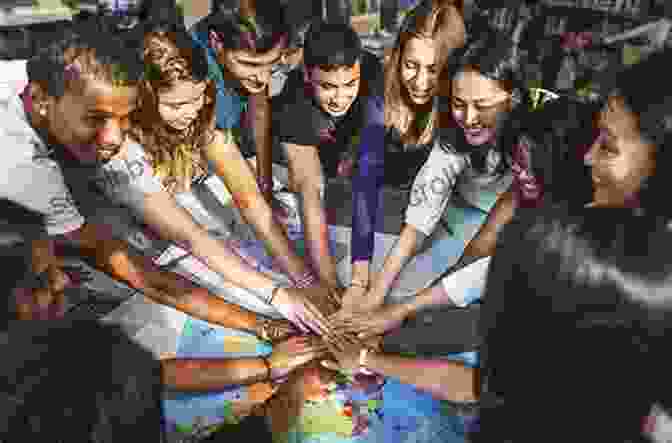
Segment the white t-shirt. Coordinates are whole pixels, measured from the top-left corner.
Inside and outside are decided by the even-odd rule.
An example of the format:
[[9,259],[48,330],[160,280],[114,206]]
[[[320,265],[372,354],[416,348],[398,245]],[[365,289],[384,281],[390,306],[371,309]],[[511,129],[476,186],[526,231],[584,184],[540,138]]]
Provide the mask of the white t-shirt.
[[419,231],[428,236],[432,234],[438,222],[445,212],[454,190],[458,191],[462,198],[471,205],[488,213],[500,194],[508,189],[512,181],[511,173],[498,174],[496,169],[502,159],[498,151],[492,150],[487,154],[485,172],[479,172],[473,168],[469,155],[458,152],[450,145],[442,141],[438,136],[425,163],[414,180],[409,199],[409,204],[406,210],[405,222]]

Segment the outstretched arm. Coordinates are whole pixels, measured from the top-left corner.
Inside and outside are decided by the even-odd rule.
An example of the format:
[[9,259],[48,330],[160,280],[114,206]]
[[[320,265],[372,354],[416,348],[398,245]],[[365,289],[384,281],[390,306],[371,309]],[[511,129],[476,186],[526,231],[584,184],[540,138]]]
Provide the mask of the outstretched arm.
[[304,260],[297,255],[279,224],[275,222],[271,208],[258,189],[253,172],[235,144],[226,142],[224,134],[217,131],[215,142],[206,148],[206,156],[213,163],[216,173],[224,181],[243,217],[247,222],[253,225],[257,233],[268,247],[273,256],[295,281],[300,281],[310,272]]
[[330,250],[327,220],[324,203],[324,194],[325,182],[319,157],[316,148],[312,146],[304,146],[287,143],[282,143],[289,160],[289,166],[293,191],[298,192],[301,198],[307,249],[320,277],[332,290],[339,287],[336,265]]

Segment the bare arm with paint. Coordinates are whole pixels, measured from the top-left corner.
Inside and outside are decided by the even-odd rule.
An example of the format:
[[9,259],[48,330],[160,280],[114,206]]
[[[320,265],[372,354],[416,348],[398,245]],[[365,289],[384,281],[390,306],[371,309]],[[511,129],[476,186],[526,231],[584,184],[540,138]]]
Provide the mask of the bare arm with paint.
[[[253,172],[236,145],[232,143],[226,143],[224,135],[218,132],[214,143],[207,147],[205,151],[207,157],[212,163],[218,176],[222,179],[231,193],[236,204],[245,220],[253,226],[257,234],[269,248],[272,255],[296,282],[300,280],[310,271],[304,260],[297,255],[279,224],[274,221],[272,211],[267,200],[264,199],[257,186]],[[260,169],[264,166],[259,164]]]
[[271,105],[268,88],[260,93],[250,97],[250,101],[249,106],[254,114],[253,119],[253,128],[255,143],[257,150],[257,179],[262,194],[266,201],[270,204],[272,200],[272,148],[271,125]]
[[[473,401],[477,399],[477,370],[469,367],[460,362],[440,359],[429,360],[418,358],[410,358],[376,352],[370,349],[364,359],[364,366],[369,370],[382,375],[399,379],[402,383],[409,384],[427,392],[440,399],[458,402]],[[342,351],[329,346],[332,355],[336,358],[337,362],[322,361],[322,365],[329,368],[353,372],[360,370],[361,344],[349,343]]]
[[490,256],[494,254],[497,237],[503,226],[510,222],[513,217],[517,204],[514,191],[511,188],[501,195],[488,215],[484,223],[474,238],[469,242],[457,264],[452,269],[453,272],[472,263],[480,258]]
[[[113,238],[107,227],[87,223],[79,230],[67,235],[68,239],[78,246],[85,257],[90,260],[95,267],[105,272],[115,279],[125,282],[130,286],[141,291],[154,301],[174,308],[197,318],[233,329],[244,330],[263,337],[263,319],[252,312],[230,303],[174,273],[161,270],[148,258],[132,253],[124,241]],[[284,329],[289,333],[289,322],[275,321],[272,325]]]
[[289,160],[289,166],[293,191],[299,193],[302,203],[306,242],[306,246],[313,263],[316,264],[319,276],[332,290],[339,287],[336,265],[330,251],[327,220],[324,204],[324,194],[325,180],[316,147],[310,146],[302,146],[289,143],[282,143]]
[[232,385],[248,384],[259,382],[270,381],[285,377],[295,369],[321,356],[327,348],[312,337],[295,337],[276,345],[268,358],[206,359],[168,359],[162,360],[162,364],[165,384],[169,389],[183,391],[202,392],[221,391]]

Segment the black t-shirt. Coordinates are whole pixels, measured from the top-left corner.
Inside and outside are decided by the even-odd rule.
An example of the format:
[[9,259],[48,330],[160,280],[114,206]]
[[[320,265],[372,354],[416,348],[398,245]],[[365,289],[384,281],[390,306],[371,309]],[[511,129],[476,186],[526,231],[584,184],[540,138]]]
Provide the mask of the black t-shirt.
[[365,123],[365,97],[361,94],[382,94],[382,67],[380,61],[371,53],[364,51],[361,61],[362,82],[360,88],[360,94],[353,103],[347,114],[341,117],[334,117],[323,111],[315,99],[305,89],[302,70],[293,70],[289,75],[282,93],[273,101],[273,130],[280,142],[316,147],[326,177],[336,176],[338,165],[343,156],[353,145],[353,141]]

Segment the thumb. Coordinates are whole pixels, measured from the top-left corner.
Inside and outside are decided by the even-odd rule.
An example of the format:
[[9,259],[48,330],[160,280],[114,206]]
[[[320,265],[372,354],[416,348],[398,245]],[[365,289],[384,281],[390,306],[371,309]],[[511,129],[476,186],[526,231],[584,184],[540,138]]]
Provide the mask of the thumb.
[[322,360],[320,364],[321,364],[321,366],[327,369],[334,371],[340,371],[341,369],[339,364],[331,360]]

